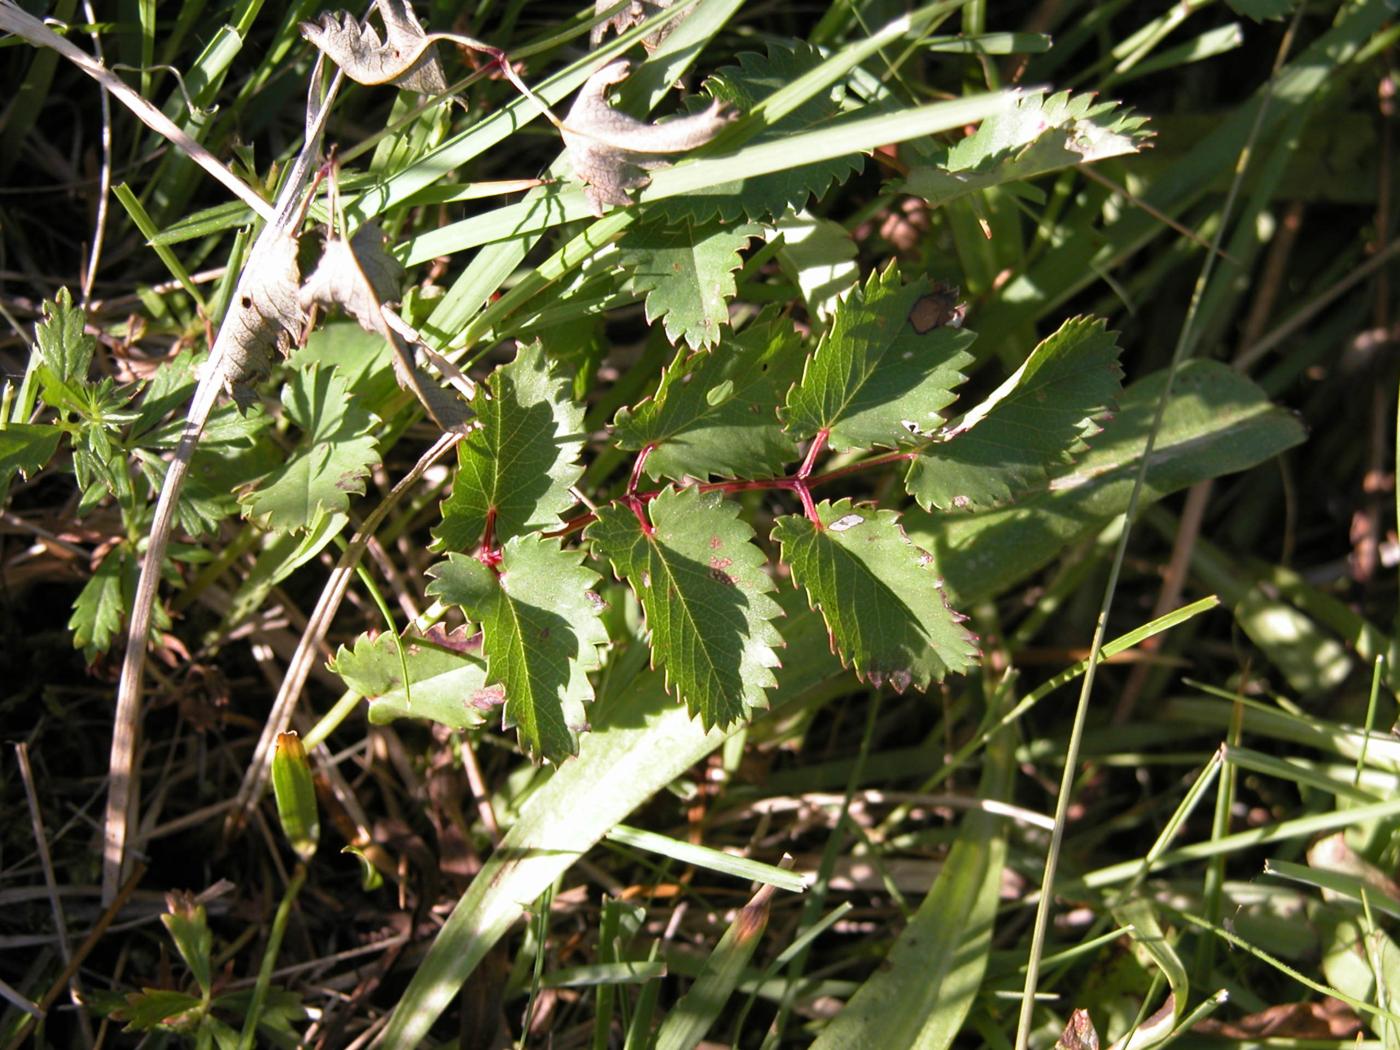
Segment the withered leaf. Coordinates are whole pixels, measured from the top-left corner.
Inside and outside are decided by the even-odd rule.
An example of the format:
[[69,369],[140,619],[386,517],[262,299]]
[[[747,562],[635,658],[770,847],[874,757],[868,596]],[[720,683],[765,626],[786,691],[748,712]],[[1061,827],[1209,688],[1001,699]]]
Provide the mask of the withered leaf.
[[685,152],[708,142],[737,115],[717,101],[704,111],[660,123],[646,123],[613,108],[607,100],[608,89],[626,79],[631,69],[628,60],[617,60],[596,71],[583,86],[563,124],[562,133],[576,176],[586,183],[585,192],[595,214],[602,215],[607,205],[627,206],[631,201],[627,191],[646,185],[648,178],[643,171],[664,164],[663,155]]
[[300,276],[297,260],[297,240],[288,233],[269,227],[254,245],[239,281],[227,320],[221,329],[219,339],[228,341],[220,372],[220,383],[243,409],[253,401],[253,394],[246,384],[270,368],[273,349],[285,350],[292,334],[300,328],[305,316],[297,296]]
[[353,318],[367,331],[379,334],[392,347],[395,374],[400,386],[417,397],[434,421],[445,430],[461,426],[467,416],[460,402],[417,369],[409,342],[388,324],[383,309],[384,300],[397,299],[403,268],[386,250],[384,234],[375,223],[366,223],[348,240],[334,235],[327,239],[321,260],[300,291],[300,305],[309,310],[312,306],[337,307]]
[[376,0],[375,4],[384,24],[384,37],[368,22],[362,23],[347,11],[323,13],[317,22],[300,23],[302,36],[333,60],[350,78],[364,85],[392,84],[404,89],[432,95],[446,93],[447,83],[433,43],[405,0]]
[[[630,0],[609,18],[593,27],[590,33],[590,45],[596,49],[610,30],[620,34],[673,6],[676,0]],[[643,38],[642,43],[648,52],[654,51],[665,39],[688,16],[688,12],[673,19]],[[618,5],[615,0],[595,0],[595,17]]]

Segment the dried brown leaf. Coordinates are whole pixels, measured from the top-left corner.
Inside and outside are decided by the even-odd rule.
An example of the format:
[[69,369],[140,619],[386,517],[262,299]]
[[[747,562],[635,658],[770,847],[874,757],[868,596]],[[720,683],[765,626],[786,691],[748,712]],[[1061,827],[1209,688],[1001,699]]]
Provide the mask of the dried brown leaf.
[[[608,19],[594,26],[590,33],[591,47],[597,48],[609,31],[620,34],[673,6],[676,0],[631,0]],[[687,16],[688,12],[673,19],[643,38],[642,43],[648,52],[654,51],[665,39]],[[595,17],[616,6],[616,0],[595,0]]]
[[300,23],[302,36],[329,57],[354,81],[367,85],[389,84],[424,94],[437,95],[447,92],[447,83],[433,43],[405,0],[375,0],[384,25],[384,37],[368,22],[362,23],[347,11],[323,13],[317,22]]
[[383,308],[384,301],[397,298],[403,271],[401,266],[386,249],[384,234],[375,223],[365,223],[349,241],[337,236],[328,237],[321,259],[301,290],[300,301],[302,307],[338,308],[353,318],[367,331],[381,335],[392,348],[395,374],[400,386],[418,398],[435,422],[446,431],[465,424],[466,414],[461,403],[420,371],[413,360],[412,346],[387,322]]
[[1278,1004],[1229,1022],[1221,1022],[1208,1019],[1197,1023],[1192,1031],[1237,1040],[1255,1040],[1267,1038],[1285,1038],[1302,1040],[1349,1039],[1361,1031],[1362,1023],[1352,1008],[1334,998],[1329,997],[1317,1002]]
[[220,371],[220,385],[245,409],[254,397],[246,384],[270,368],[273,349],[287,350],[291,335],[298,331],[305,317],[297,295],[300,276],[297,260],[297,239],[279,230],[259,238],[249,256],[235,293],[234,300],[220,337],[229,340]]
[[663,155],[686,152],[708,142],[736,117],[734,113],[717,101],[704,111],[659,123],[646,123],[613,108],[608,102],[608,89],[628,78],[631,63],[623,59],[608,64],[592,75],[579,92],[561,130],[575,174],[586,184],[585,192],[596,215],[602,215],[607,205],[627,206],[631,201],[627,191],[648,183],[644,170],[664,164]]

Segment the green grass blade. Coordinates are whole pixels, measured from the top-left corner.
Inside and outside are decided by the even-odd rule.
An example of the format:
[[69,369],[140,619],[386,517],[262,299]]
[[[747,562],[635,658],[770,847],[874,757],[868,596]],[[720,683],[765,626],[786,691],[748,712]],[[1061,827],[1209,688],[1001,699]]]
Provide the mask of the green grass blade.
[[[944,1050],[958,1034],[981,984],[989,953],[1006,849],[1006,822],[982,810],[969,813],[932,889],[890,951],[884,966],[862,985],[814,1043],[814,1050],[885,1050],[892,1047]],[[1015,770],[1013,740],[1005,729],[990,743],[979,794],[984,799],[1008,800]]]
[[[640,804],[722,743],[728,733],[717,729],[706,732],[666,693],[660,672],[650,672],[633,680],[622,696],[607,701],[609,717],[581,739],[579,755],[562,767],[532,796],[520,816],[459,901],[391,1015],[382,1045],[393,1049],[420,1045],[432,1024],[485,955],[522,915],[526,903],[534,900],[580,857]],[[773,707],[839,672],[826,646],[825,628],[818,617],[804,613],[785,621],[786,667]]]
[[807,887],[807,878],[801,874],[782,868],[695,844],[681,841],[664,835],[625,825],[617,825],[604,835],[607,841],[657,854],[679,862],[748,881],[757,882],[793,892],[803,892]]

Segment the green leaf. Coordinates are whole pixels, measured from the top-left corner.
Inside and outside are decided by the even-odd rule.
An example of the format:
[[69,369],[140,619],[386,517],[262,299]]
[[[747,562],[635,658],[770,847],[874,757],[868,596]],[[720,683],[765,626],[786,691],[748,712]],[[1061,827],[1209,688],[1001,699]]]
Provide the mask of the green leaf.
[[932,291],[926,278],[902,285],[897,265],[893,262],[881,273],[872,273],[864,287],[853,290],[836,308],[832,324],[809,360],[800,383],[790,391],[783,414],[788,430],[800,440],[828,430],[830,447],[837,451],[906,444],[944,424],[942,410],[955,399],[954,388],[966,380],[960,369],[974,360],[966,349],[976,337],[968,331],[939,326],[921,332],[916,328],[918,304]]
[[503,689],[505,697],[504,725],[517,727],[521,745],[528,753],[557,762],[577,752],[579,735],[587,726],[584,704],[594,698],[586,672],[599,666],[598,649],[610,641],[600,616],[603,601],[594,590],[599,575],[581,565],[583,551],[561,549],[560,541],[520,535],[505,542],[499,566],[489,567],[472,557],[453,554],[427,571],[434,579],[426,593],[458,606],[483,627],[488,682]]
[[877,686],[887,683],[900,692],[912,685],[919,690],[973,665],[979,655],[973,637],[961,624],[962,617],[949,606],[930,555],[913,544],[905,534],[894,511],[854,505],[848,498],[832,503],[826,500],[816,506],[820,526],[801,515],[780,516],[775,523],[771,537],[781,545],[781,560],[790,567],[794,582],[806,590],[813,608],[821,611],[829,629],[832,648],[846,665]]
[[109,648],[121,629],[128,613],[130,597],[134,593],[139,566],[124,543],[109,551],[82,589],[74,604],[74,609],[67,626],[72,633],[74,647],[83,651],[85,659],[90,662]]
[[[1115,417],[1075,467],[1053,479],[1047,490],[1010,507],[958,515],[928,514],[914,509],[905,514],[904,525],[916,543],[933,552],[954,601],[969,604],[998,594],[1057,557],[1070,544],[1100,528],[1125,509],[1136,476],[1145,439],[1165,383],[1166,373],[1155,373],[1125,389]],[[1304,440],[1305,430],[1294,415],[1272,405],[1256,385],[1223,364],[1202,360],[1187,363],[1178,372],[1154,447],[1139,507],[1200,481],[1247,469]]]
[[708,226],[686,225],[668,226],[650,223],[631,228],[619,243],[621,267],[632,276],[635,290],[646,293],[645,315],[649,324],[662,319],[668,340],[674,345],[683,341],[692,348],[712,346],[720,341],[723,326],[729,322],[728,301],[737,293],[733,273],[743,263],[739,254],[751,239],[762,233],[756,225],[713,224]]
[[160,916],[180,955],[203,993],[208,996],[212,987],[212,933],[207,923],[206,909],[187,893],[178,892],[167,895],[168,911]]
[[1047,478],[1051,469],[1068,465],[1087,448],[1084,440],[1100,432],[1097,422],[1109,412],[1120,389],[1119,347],[1102,320],[1082,317],[1067,320],[1058,332],[1040,343],[1021,367],[982,403],[951,428],[946,437],[922,447],[909,468],[905,486],[925,509],[981,507],[1004,501]]
[[972,192],[1008,182],[1025,180],[1056,170],[1138,151],[1148,133],[1143,129],[1147,119],[1122,108],[1115,101],[1098,101],[1093,94],[1071,95],[1068,91],[1049,96],[1034,94],[1022,98],[1010,111],[986,119],[977,130],[949,150],[944,165],[915,167],[900,188],[940,206]]
[[270,474],[256,490],[240,497],[246,515],[273,530],[305,530],[317,522],[321,512],[340,513],[348,509],[350,495],[364,493],[364,479],[380,459],[375,438],[369,434],[379,423],[349,392],[347,381],[329,370],[317,368],[295,373],[283,392],[282,401],[287,417],[304,432],[300,446],[287,463]]
[[[864,167],[861,154],[848,154],[789,169],[743,179],[665,201],[657,210],[671,220],[706,223],[717,217],[730,223],[742,217],[750,220],[775,219],[791,209],[803,209],[812,197],[822,197],[832,185],[843,181]],[[804,40],[771,41],[767,55],[747,51],[737,56],[737,65],[720,68],[703,85],[710,96],[747,114],[758,103],[822,64],[824,55]],[[780,141],[788,136],[826,126],[847,110],[844,86],[837,84],[792,110],[747,142],[747,146]]]
[[479,424],[459,446],[459,467],[450,497],[441,504],[442,522],[434,531],[435,549],[466,551],[480,545],[490,522],[497,544],[522,533],[559,524],[561,514],[576,502],[570,491],[583,472],[576,462],[582,447],[583,409],[569,398],[569,381],[553,372],[538,344],[520,347],[513,361],[496,369],[472,402]]
[[701,494],[695,489],[667,489],[649,503],[645,526],[631,507],[615,503],[601,509],[586,534],[598,555],[609,559],[619,577],[627,580],[641,602],[651,634],[653,664],[664,668],[668,685],[706,728],[729,725],[766,703],[765,691],[774,685],[772,670],[779,662],[773,647],[783,642],[772,622],[782,610],[767,593],[774,589],[761,550],[752,542],[753,530],[738,518],[739,507],[715,493]]
[[376,725],[407,717],[428,719],[457,729],[483,725],[505,698],[499,686],[487,686],[485,665],[480,655],[481,636],[467,637],[461,630],[449,633],[436,628],[425,637],[411,635],[404,638],[404,658],[408,666],[409,690],[405,690],[399,652],[392,634],[361,635],[350,650],[341,645],[329,668],[342,677],[348,687],[369,701],[368,719]]
[[96,344],[95,338],[85,334],[85,312],[74,305],[68,288],[61,288],[53,300],[42,303],[43,318],[35,327],[36,347],[41,363],[40,378],[45,401],[56,407],[71,408],[79,390],[87,384],[87,377]]
[[824,321],[830,318],[843,294],[859,282],[858,250],[849,232],[840,223],[803,213],[788,213],[776,225],[776,232],[782,236],[782,246],[778,252],[778,260],[785,274],[797,285],[810,317]]
[[177,1029],[188,1026],[192,1027],[198,1017],[196,1013],[203,1005],[199,998],[179,991],[153,988],[144,988],[141,992],[129,993],[125,1006],[113,1014],[116,1019],[126,1021],[125,1031],[143,1031],[166,1025]]
[[61,428],[46,424],[10,423],[0,430],[0,484],[4,483],[17,471],[28,475],[44,466],[56,451],[63,432]]
[[631,409],[621,409],[614,424],[614,435],[622,448],[635,451],[652,444],[644,469],[648,475],[680,481],[687,477],[761,477],[779,475],[785,466],[799,457],[797,447],[777,418],[776,404],[801,374],[803,355],[801,340],[791,322],[772,307],[714,351],[679,357],[664,372],[655,396]]

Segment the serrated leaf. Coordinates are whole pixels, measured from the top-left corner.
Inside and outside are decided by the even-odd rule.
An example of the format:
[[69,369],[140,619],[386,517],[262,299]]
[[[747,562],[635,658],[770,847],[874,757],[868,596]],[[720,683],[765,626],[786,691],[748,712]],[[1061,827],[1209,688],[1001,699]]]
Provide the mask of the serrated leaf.
[[403,656],[408,668],[408,687],[405,691],[399,649],[392,634],[358,636],[352,648],[341,646],[329,667],[345,681],[347,687],[365,697],[369,704],[368,717],[373,724],[383,724],[404,717],[428,719],[458,729],[479,726],[487,722],[504,699],[500,687],[486,685],[486,669],[480,653],[480,637],[436,629],[426,637],[411,635],[403,638]]
[[1008,182],[1025,180],[1067,167],[1137,152],[1147,137],[1146,119],[1112,101],[1099,101],[1091,94],[1072,95],[1067,91],[1053,95],[1033,94],[1025,97],[1006,113],[987,118],[974,133],[949,150],[944,164],[915,167],[901,185],[902,191],[924,197],[931,205],[939,206],[978,190]]
[[145,988],[140,992],[129,993],[125,1006],[112,1014],[114,1018],[127,1022],[124,1031],[143,1031],[166,1025],[176,1028],[192,1027],[198,1018],[196,1013],[203,1005],[199,998],[179,991],[153,988]]
[[583,411],[569,396],[569,383],[551,368],[538,344],[521,346],[514,361],[495,370],[472,402],[479,424],[458,447],[458,470],[450,497],[441,504],[442,522],[434,531],[435,549],[470,551],[481,543],[489,521],[497,544],[526,531],[548,528],[559,523],[561,514],[576,502],[570,491],[583,472],[576,462],[582,447]]
[[646,294],[645,312],[648,323],[662,319],[667,338],[674,346],[682,340],[692,348],[713,346],[720,341],[723,327],[729,323],[728,302],[737,293],[733,272],[743,264],[739,252],[762,231],[755,225],[667,226],[651,223],[631,228],[619,243],[621,267],[631,275],[635,289]]
[[[652,208],[672,221],[709,222],[718,217],[731,222],[741,217],[751,220],[770,220],[806,206],[812,197],[821,198],[831,186],[862,170],[864,157],[856,153],[712,187],[706,191],[653,203]],[[748,113],[756,103],[820,65],[825,59],[821,52],[803,40],[771,42],[767,53],[746,52],[737,56],[737,65],[722,67],[706,81],[704,87],[714,100]],[[847,110],[843,86],[837,85],[805,102],[749,140],[750,145],[773,141],[829,124]]]
[[379,10],[385,29],[384,38],[367,22],[363,24],[347,11],[323,13],[316,22],[301,22],[301,35],[339,66],[351,80],[367,85],[389,84],[424,94],[437,95],[445,93],[448,86],[434,47],[406,0],[376,0],[374,7]]
[[212,986],[212,967],[211,963],[212,933],[208,925],[205,908],[186,891],[175,891],[166,894],[167,911],[160,916],[180,955],[203,993],[207,996]]
[[876,685],[887,683],[900,692],[911,686],[922,691],[951,672],[960,674],[975,663],[978,653],[973,636],[961,625],[962,618],[947,604],[931,555],[914,545],[903,532],[897,512],[855,505],[847,498],[834,503],[824,501],[816,506],[820,527],[800,514],[778,518],[771,536],[781,547],[781,560],[790,567],[794,582],[806,590],[813,608],[821,611],[829,628],[832,647],[845,664]]
[[47,424],[9,423],[0,430],[0,485],[4,484],[17,471],[28,475],[44,466],[56,451],[63,432],[61,428]]
[[[1125,509],[1135,486],[1146,435],[1153,422],[1168,374],[1159,371],[1125,389],[1114,417],[1084,456],[1070,469],[1057,475],[1046,489],[1013,506],[961,514],[931,514],[911,507],[904,524],[919,545],[933,551],[955,601],[968,604],[993,597],[1053,560],[1071,544],[1096,532]],[[1305,430],[1295,415],[1270,404],[1264,392],[1238,372],[1219,362],[1200,360],[1188,362],[1177,371],[1149,464],[1139,507],[1198,482],[1252,467],[1305,439]]]
[[644,469],[648,475],[680,481],[687,477],[760,477],[780,475],[784,466],[798,458],[797,446],[777,418],[776,405],[802,372],[803,350],[800,337],[790,321],[773,307],[713,351],[678,357],[664,372],[655,396],[631,409],[620,410],[613,429],[620,446],[633,451],[652,444]]
[[134,594],[138,567],[126,545],[119,545],[108,552],[80,592],[67,625],[72,634],[74,647],[83,651],[85,659],[90,662],[109,648],[124,624],[129,608],[129,595]]
[[1080,317],[1067,320],[1056,333],[1040,343],[1016,372],[942,438],[922,447],[908,469],[906,488],[926,510],[983,507],[1005,501],[1048,478],[1049,473],[1073,462],[1087,447],[1086,440],[1101,431],[1098,423],[1111,411],[1122,386],[1116,337],[1100,319]]
[[892,263],[882,272],[872,273],[863,288],[855,288],[837,307],[830,327],[809,360],[800,383],[789,392],[783,414],[789,432],[801,440],[827,430],[830,447],[837,451],[905,445],[943,425],[942,410],[955,399],[954,389],[966,379],[960,370],[973,360],[967,349],[976,336],[965,330],[943,326],[920,331],[918,305],[933,292],[926,278],[902,285],[897,265]]
[[43,319],[35,326],[36,346],[40,361],[49,374],[44,380],[51,379],[59,384],[80,386],[85,383],[96,344],[95,338],[85,334],[86,315],[82,309],[73,305],[71,294],[67,288],[60,288],[53,301],[44,301],[42,305]]
[[751,709],[766,705],[766,691],[775,684],[772,668],[780,663],[773,648],[783,642],[772,622],[782,612],[769,593],[775,586],[765,570],[763,552],[752,542],[753,530],[738,517],[739,507],[715,493],[703,494],[693,488],[667,489],[658,494],[641,512],[649,517],[645,527],[631,507],[615,503],[601,509],[586,534],[598,555],[608,559],[619,577],[627,580],[641,603],[651,635],[653,665],[664,668],[668,687],[706,727],[725,726],[744,718]]
[[364,479],[380,459],[375,440],[370,434],[378,420],[350,395],[346,381],[330,370],[315,368],[295,374],[283,390],[282,401],[287,417],[304,432],[300,446],[287,463],[274,472],[254,491],[239,498],[247,515],[269,529],[300,530],[311,526],[321,512],[339,513],[348,509],[350,495],[364,493]]
[[608,89],[628,78],[632,67],[627,60],[614,60],[595,72],[581,88],[565,120],[561,132],[575,176],[585,183],[585,194],[595,214],[602,216],[607,205],[626,206],[632,203],[628,191],[647,184],[645,170],[660,165],[662,156],[686,152],[710,141],[734,116],[718,99],[703,111],[657,123],[646,123],[614,108],[608,102]]
[[503,546],[499,566],[489,567],[474,558],[453,554],[427,571],[434,579],[426,593],[458,606],[482,626],[489,683],[502,687],[505,697],[504,726],[517,728],[521,744],[529,754],[557,762],[578,752],[578,734],[587,728],[585,704],[594,698],[586,672],[599,666],[598,649],[610,640],[600,617],[603,604],[594,589],[600,577],[582,566],[583,551],[563,550],[559,542],[532,535],[514,537]]

